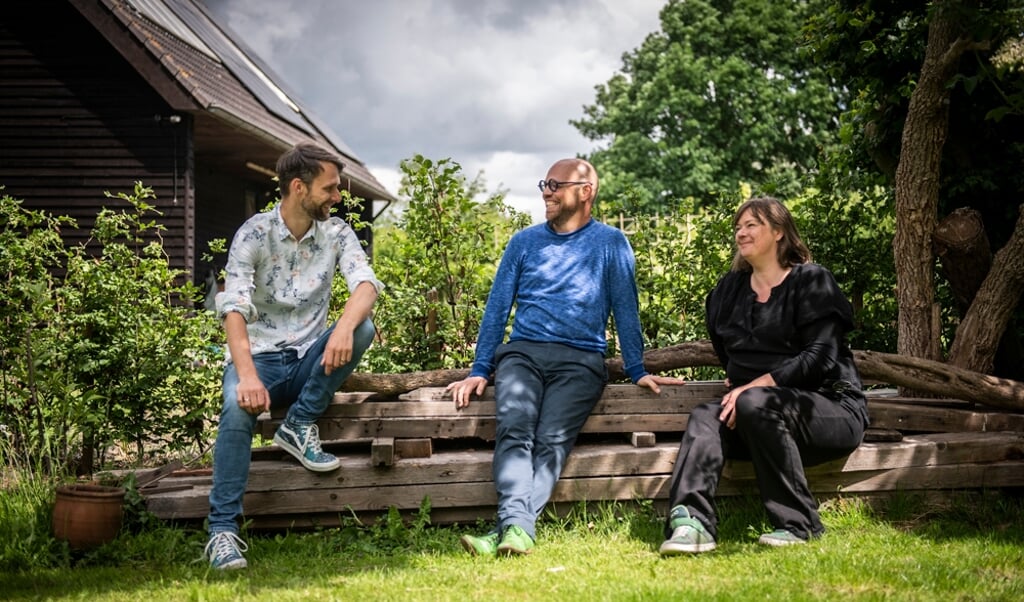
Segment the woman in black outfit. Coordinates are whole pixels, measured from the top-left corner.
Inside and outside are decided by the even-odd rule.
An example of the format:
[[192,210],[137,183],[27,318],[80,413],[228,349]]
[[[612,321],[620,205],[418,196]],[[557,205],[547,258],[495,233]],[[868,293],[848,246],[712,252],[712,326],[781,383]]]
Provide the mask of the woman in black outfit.
[[703,404],[692,411],[675,465],[670,492],[671,510],[666,523],[666,540],[659,549],[663,556],[714,550],[717,524],[714,497],[725,459],[751,459],[764,506],[775,530],[760,537],[761,544],[777,546],[803,543],[825,531],[804,474],[804,467],[843,457],[858,447],[868,423],[865,397],[845,335],[852,326],[852,308],[828,270],[812,262],[809,250],[799,238],[790,212],[773,198],[754,198],[741,205],[733,221],[737,251],[730,272],[724,275],[706,299],[707,328],[717,355],[726,371],[728,391],[720,401]]

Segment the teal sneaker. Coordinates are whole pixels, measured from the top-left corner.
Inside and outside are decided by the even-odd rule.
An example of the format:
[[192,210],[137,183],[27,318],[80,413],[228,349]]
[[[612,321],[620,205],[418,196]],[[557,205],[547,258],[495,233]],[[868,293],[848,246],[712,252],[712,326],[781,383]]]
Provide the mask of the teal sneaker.
[[317,425],[292,425],[285,422],[280,425],[275,434],[272,441],[293,456],[307,469],[316,472],[328,472],[340,467],[341,461],[333,455],[322,451]]
[[460,538],[460,542],[464,549],[472,555],[477,556],[495,557],[497,554],[497,548],[499,541],[499,534],[495,532],[482,536],[465,535]]
[[662,556],[670,556],[706,552],[714,550],[716,546],[714,539],[699,520],[692,518],[685,506],[675,506],[670,513],[670,526],[673,530],[671,537],[663,542],[658,550]]
[[531,553],[535,545],[534,540],[527,534],[525,530],[518,526],[513,525],[506,528],[497,547],[497,554],[506,556],[517,555],[523,555]]
[[799,537],[788,530],[784,529],[777,529],[772,532],[761,535],[758,541],[761,544],[776,547],[780,547],[794,545],[805,544],[806,540]]
[[209,559],[210,567],[219,570],[241,569],[247,567],[247,562],[243,554],[247,549],[247,544],[234,533],[225,531],[211,534],[203,554]]

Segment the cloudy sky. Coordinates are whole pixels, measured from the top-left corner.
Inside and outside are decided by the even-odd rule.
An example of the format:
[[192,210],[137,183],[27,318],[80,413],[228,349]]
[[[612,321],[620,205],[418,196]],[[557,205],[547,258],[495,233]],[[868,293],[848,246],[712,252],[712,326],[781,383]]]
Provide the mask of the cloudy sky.
[[637,48],[648,34],[660,29],[658,14],[664,0],[203,0],[207,7],[269,65],[302,102],[331,127],[392,193],[398,192],[400,162],[418,153],[433,159],[450,158],[461,164],[468,178],[483,170],[488,189],[507,188],[509,203],[541,220],[544,207],[535,185],[555,159],[592,151],[595,146],[568,123],[583,116],[583,106],[595,102],[595,88],[621,69],[623,53]]

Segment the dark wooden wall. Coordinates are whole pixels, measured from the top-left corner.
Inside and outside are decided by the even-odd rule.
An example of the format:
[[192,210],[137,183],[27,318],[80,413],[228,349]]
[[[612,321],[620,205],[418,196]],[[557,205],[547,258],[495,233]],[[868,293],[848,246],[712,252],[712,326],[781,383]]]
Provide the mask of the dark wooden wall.
[[104,191],[131,193],[136,180],[153,189],[158,197],[152,203],[164,214],[158,220],[167,228],[162,236],[172,267],[191,270],[195,261],[194,222],[194,183],[191,173],[191,117],[185,114],[174,124],[169,107],[107,41],[72,7],[64,2],[14,0],[0,8],[0,185],[5,187],[3,193],[24,201],[25,206],[75,218],[80,229],[66,232],[65,239],[71,245],[85,241],[101,206],[122,207],[125,203],[104,198]]

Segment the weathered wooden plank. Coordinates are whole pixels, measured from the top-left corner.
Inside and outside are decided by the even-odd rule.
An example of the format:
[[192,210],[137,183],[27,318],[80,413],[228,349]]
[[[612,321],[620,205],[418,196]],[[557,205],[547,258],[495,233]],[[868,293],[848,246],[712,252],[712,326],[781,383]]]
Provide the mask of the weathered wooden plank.
[[656,443],[656,434],[652,432],[634,432],[629,434],[630,443],[634,447],[653,447]]
[[[402,459],[386,471],[370,466],[363,454],[339,455],[342,467],[330,473],[312,473],[292,460],[253,462],[250,470],[249,491],[283,491],[298,489],[390,486],[426,482],[453,483],[469,481],[490,481],[493,451],[489,449],[473,450],[450,450],[424,458]],[[977,463],[1004,460],[1024,457],[1024,433],[938,433],[927,435],[909,436],[899,442],[863,444],[837,467],[830,464],[808,469],[809,474],[839,471],[851,472],[909,467],[920,467],[966,462]],[[624,444],[578,445],[567,461],[563,477],[671,473],[678,447],[677,442],[663,442],[649,448],[637,448]],[[724,477],[738,480],[754,478],[749,463],[730,461],[723,473]],[[201,485],[210,483],[209,471],[188,477],[167,477],[170,481]]]
[[[315,473],[307,470],[293,460],[252,462],[247,491],[283,491],[313,489],[340,489],[348,487],[383,487],[432,482],[446,484],[472,481],[491,482],[493,450],[488,449],[474,450],[451,450],[424,458],[402,459],[389,468],[382,469],[371,466],[364,455],[340,455],[341,468],[328,473]],[[616,445],[578,445],[567,461],[562,477],[589,476],[603,476],[621,474],[670,473],[677,450],[677,444],[661,444],[648,448],[634,448],[624,443]],[[212,477],[208,473],[172,479],[176,482],[186,483],[196,486],[209,486]]]
[[372,466],[389,466],[393,465],[395,458],[395,439],[391,437],[374,438],[371,447],[370,462]]
[[927,406],[922,404],[908,404],[871,400],[868,404],[869,415],[872,427],[918,432],[956,432],[973,431],[977,432],[1000,431],[1024,431],[1024,415],[1004,412],[969,410],[946,407]]
[[[493,484],[486,482],[450,483],[416,484],[388,487],[357,487],[344,489],[247,492],[244,501],[247,518],[265,515],[336,513],[345,514],[355,511],[383,511],[393,506],[401,510],[416,510],[428,496],[432,508],[490,507],[497,504]],[[1014,487],[1024,485],[1024,461],[1015,460],[983,464],[960,464],[827,474],[808,477],[812,492],[826,494],[889,491]],[[562,478],[551,495],[554,502],[666,499],[668,492],[670,474],[625,476]],[[147,508],[158,517],[167,520],[200,519],[208,512],[208,485],[147,498]],[[754,492],[752,481],[721,479],[717,494],[722,497]]]
[[[321,418],[318,422],[321,439],[325,441],[387,437],[432,438],[439,439],[476,438],[488,441],[494,441],[496,425],[493,417],[472,416],[464,418],[407,417],[354,419],[332,418]],[[635,431],[678,432],[685,430],[689,414],[591,414],[580,432],[587,433],[623,433]],[[281,421],[272,419],[261,422],[261,434],[267,438],[272,437]]]
[[[657,398],[663,400],[706,400],[719,397],[726,391],[723,381],[692,381],[682,385],[661,385],[661,393],[657,395],[645,387],[629,384],[611,384],[606,386],[601,397],[601,401],[623,400]],[[424,387],[398,396],[399,399],[407,401],[451,401],[450,393],[443,387]],[[480,398],[474,397],[474,401],[494,401],[493,387],[487,386]]]
[[[489,506],[495,503],[491,471],[492,449],[448,451],[425,458],[403,460],[386,469],[374,468],[362,454],[342,456],[342,469],[326,474],[313,473],[290,461],[253,463],[245,503],[250,516],[380,510],[392,504],[401,509],[416,509],[428,494],[434,508]],[[890,443],[864,444],[844,461],[807,470],[812,490],[819,493],[1018,486],[1024,481],[1024,433],[968,433],[919,435]],[[662,443],[650,448],[636,448],[625,445],[579,445],[570,457],[553,501],[652,499],[664,498],[677,450],[676,443]],[[191,489],[156,493],[146,497],[149,509],[162,519],[200,519],[208,512],[209,474],[195,474],[183,478],[167,477],[166,486],[188,485]],[[754,485],[752,471],[743,474],[738,464],[731,462],[719,485],[719,496],[751,492]]]
[[894,442],[902,440],[903,435],[900,431],[892,429],[869,428],[864,432],[863,442]]
[[1024,486],[1024,461],[1010,460],[985,464],[952,464],[939,466],[896,468],[885,471],[861,473],[835,473],[808,479],[813,492],[830,492],[839,491],[851,493],[908,490],[942,490],[1015,487]]
[[[871,471],[967,463],[981,463],[1024,458],[1024,433],[1017,432],[981,433],[964,432],[907,436],[897,442],[864,443],[845,459],[807,468],[806,473],[809,479],[814,475],[841,472]],[[734,480],[753,479],[754,475],[752,462],[729,460],[723,470],[723,477]]]
[[180,460],[174,460],[165,465],[154,469],[140,470],[135,472],[135,484],[137,488],[148,487],[153,487],[159,480],[164,478],[183,467],[183,462]]
[[[405,417],[426,417],[455,419],[474,416],[491,417],[495,416],[495,401],[473,401],[466,408],[456,409],[452,401],[431,401],[369,401],[365,403],[336,403],[329,405],[323,416],[363,419]],[[615,398],[598,401],[592,414],[631,414],[644,413],[661,414],[686,413],[711,398],[678,397],[645,397]],[[279,420],[283,418],[285,412],[276,410],[272,415],[261,414],[260,419],[272,418]]]
[[403,458],[407,459],[416,458],[429,458],[433,455],[432,439],[428,438],[400,438],[395,440],[395,450],[397,458]]

